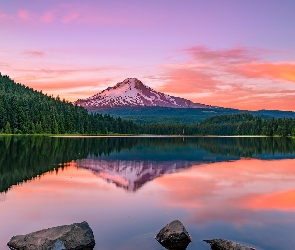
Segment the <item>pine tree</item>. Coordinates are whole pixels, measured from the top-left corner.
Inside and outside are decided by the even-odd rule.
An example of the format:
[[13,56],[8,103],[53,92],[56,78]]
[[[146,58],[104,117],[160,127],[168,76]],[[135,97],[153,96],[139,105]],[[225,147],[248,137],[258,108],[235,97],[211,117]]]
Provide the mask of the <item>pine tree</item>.
[[13,133],[12,132],[12,130],[9,122],[7,120],[7,124],[6,122],[4,133],[9,134]]

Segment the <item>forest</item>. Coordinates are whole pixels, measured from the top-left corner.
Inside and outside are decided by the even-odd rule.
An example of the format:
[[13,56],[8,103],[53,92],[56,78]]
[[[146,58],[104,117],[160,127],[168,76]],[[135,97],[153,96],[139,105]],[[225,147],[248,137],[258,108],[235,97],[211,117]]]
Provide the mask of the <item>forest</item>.
[[105,114],[89,112],[82,107],[76,106],[66,100],[62,100],[58,97],[49,96],[19,83],[15,83],[9,76],[0,74],[0,133],[5,134],[66,134],[95,135],[118,134],[135,134],[176,135],[255,135],[278,136],[295,136],[295,118],[267,118],[246,113],[228,114],[214,116],[204,119],[199,122],[189,124],[170,121],[163,123],[153,123],[143,124]]
[[191,135],[223,135],[227,136],[244,135],[248,135],[283,136],[295,136],[295,118],[275,118],[267,119],[259,117],[246,113],[241,114],[225,115],[214,116],[204,120],[199,123],[191,125],[171,124],[150,124],[144,126],[144,131],[150,134],[168,134]]
[[109,115],[93,114],[89,114],[87,110],[81,107],[75,106],[68,102],[57,97],[49,96],[41,91],[37,91],[18,83],[16,83],[6,75],[0,75],[0,132],[7,134],[107,134],[111,132],[123,134],[134,134],[138,133],[138,126],[133,122],[119,118],[114,118]]

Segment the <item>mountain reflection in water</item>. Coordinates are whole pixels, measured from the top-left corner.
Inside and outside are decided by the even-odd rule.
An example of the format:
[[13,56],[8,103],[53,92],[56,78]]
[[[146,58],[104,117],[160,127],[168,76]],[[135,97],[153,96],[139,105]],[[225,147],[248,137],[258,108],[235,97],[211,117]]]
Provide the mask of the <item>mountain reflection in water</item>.
[[182,161],[137,161],[115,160],[97,159],[89,158],[89,159],[76,160],[77,167],[85,169],[90,170],[98,176],[106,180],[106,181],[114,183],[118,187],[123,188],[130,192],[135,192],[146,183],[156,178],[165,174],[173,173],[192,166],[194,162]]
[[[107,161],[115,163],[120,173],[123,167],[123,162],[136,166],[136,162],[140,162],[140,169],[131,171],[143,171],[146,165],[150,165],[150,172],[145,175],[141,172],[138,177],[129,180],[129,177],[118,180],[114,179],[112,181],[125,188],[130,191],[137,189],[147,181],[152,179],[161,174],[174,172],[189,167],[193,164],[234,160],[242,158],[278,159],[295,158],[295,140],[291,138],[210,138],[203,137],[197,138],[119,138],[55,138],[36,136],[29,136],[25,137],[17,136],[5,136],[0,138],[0,150],[1,154],[0,163],[0,192],[5,192],[13,185],[35,178],[49,171],[54,171],[58,168],[62,168],[65,163],[77,160],[78,166],[89,168],[107,180],[111,180],[115,175],[116,168],[110,170],[110,166],[104,166]],[[131,184],[127,184],[130,180]],[[107,169],[107,171],[101,169]]]

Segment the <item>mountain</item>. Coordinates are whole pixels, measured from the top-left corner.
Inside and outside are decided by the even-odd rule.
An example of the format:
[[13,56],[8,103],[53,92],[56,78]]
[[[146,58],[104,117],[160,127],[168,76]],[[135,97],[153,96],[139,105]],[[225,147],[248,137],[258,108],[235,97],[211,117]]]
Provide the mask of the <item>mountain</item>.
[[91,97],[84,99],[79,99],[73,104],[89,109],[111,108],[118,107],[159,107],[182,108],[215,108],[215,107],[208,105],[198,103],[194,103],[191,101],[183,98],[171,96],[157,91],[149,87],[144,84],[139,80],[135,78],[128,78],[121,82],[117,83],[114,87],[109,87],[106,89]]

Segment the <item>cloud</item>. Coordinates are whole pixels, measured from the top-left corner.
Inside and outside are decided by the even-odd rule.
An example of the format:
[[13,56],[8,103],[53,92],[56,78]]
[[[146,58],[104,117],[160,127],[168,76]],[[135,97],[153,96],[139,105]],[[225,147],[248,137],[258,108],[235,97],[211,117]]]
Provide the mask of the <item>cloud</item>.
[[114,82],[114,78],[98,78],[96,79],[87,79],[72,81],[63,80],[57,81],[53,83],[41,82],[35,82],[29,83],[30,87],[43,91],[43,93],[52,94],[55,96],[59,95],[62,98],[64,98],[69,101],[75,101],[78,99],[82,99],[87,98],[101,91]]
[[112,9],[108,10],[94,7],[93,5],[77,3],[68,3],[66,4],[58,4],[48,9],[43,10],[38,12],[30,11],[23,9],[19,9],[14,13],[0,12],[0,20],[5,20],[17,22],[24,21],[24,20],[29,21],[36,23],[47,23],[49,24],[54,22],[59,23],[66,24],[75,23],[88,24],[101,25],[108,24],[112,25],[131,24],[136,23],[130,20],[136,18],[129,15],[124,14],[124,12],[118,12]]
[[[54,81],[55,82],[41,81],[35,76],[29,76],[20,79],[26,79],[27,81],[32,80],[39,80],[37,81],[31,81],[29,86],[35,89],[47,91],[54,91],[67,90],[69,93],[74,91],[75,93],[75,89],[81,88],[86,89],[92,90],[92,94],[94,94],[93,92],[93,88],[97,88],[101,86],[100,85],[104,86],[106,81],[108,82],[111,80],[108,78],[86,79],[82,80],[64,80],[62,79]],[[85,93],[82,94],[85,95]]]
[[163,92],[182,93],[201,92],[214,91],[219,82],[213,79],[214,75],[210,72],[198,69],[193,69],[187,68],[184,66],[180,68],[170,69],[166,71],[162,78],[166,83],[157,89]]
[[72,4],[68,3],[66,4],[60,4],[53,8],[44,12],[40,15],[38,17],[41,21],[49,23],[54,22],[59,22],[65,24],[69,24],[75,22],[75,23],[98,24],[125,24],[128,22],[127,19],[122,17],[121,13],[112,14],[107,12],[106,10],[102,11],[101,9],[96,9],[92,6],[85,4],[78,4],[80,3]]
[[[41,90],[45,93],[56,95],[60,95],[61,97],[71,101],[77,100],[79,98],[85,98],[93,95],[108,87],[111,84],[113,84],[121,80],[121,77],[115,77],[119,72],[127,69],[119,66],[102,66],[98,67],[92,66],[83,66],[74,64],[72,65],[67,65],[55,63],[48,63],[44,60],[41,67],[31,66],[36,64],[17,64],[12,67],[7,68],[2,74],[9,74],[15,81],[40,91]],[[30,53],[33,51],[25,51],[30,56],[39,56],[39,53]]]
[[10,13],[0,12],[0,20],[4,20],[12,22],[23,21],[30,21],[34,20],[35,14],[23,9],[19,9],[14,13]]
[[73,21],[78,19],[80,15],[78,12],[71,12],[73,13],[69,13],[60,20],[64,23],[69,23]]
[[10,67],[12,66],[6,63],[0,63],[0,66],[3,67]]
[[[39,68],[37,67],[33,68],[23,67],[19,66],[14,68],[16,72],[28,74],[35,75],[41,78],[47,78],[58,77],[67,75],[71,75],[72,77],[71,78],[75,77],[74,74],[78,74],[85,77],[84,73],[85,74],[102,72],[106,71],[107,72],[116,70],[125,69],[124,68],[117,66],[111,66],[91,67],[93,66],[85,67],[80,67],[76,65],[75,65],[71,67],[63,65],[56,65],[52,66],[48,66],[48,68]],[[29,55],[35,56],[42,56],[42,51],[39,55],[39,51],[33,51],[32,55],[29,51]]]
[[[276,52],[258,48],[237,47],[226,49],[211,49],[205,46],[196,46],[177,51],[185,54],[180,57],[182,61],[174,64],[161,65],[160,69],[164,72],[158,77],[163,83],[156,89],[174,95],[180,94],[184,97],[196,102],[210,104],[216,106],[220,106],[244,109],[277,109],[280,107],[286,110],[295,110],[295,104],[290,100],[294,98],[295,88],[295,62],[272,62],[262,61],[265,56],[274,54]],[[286,98],[282,95],[273,93],[280,93],[281,89],[288,91]]]
[[69,101],[74,101],[80,98],[81,99],[86,98],[95,94],[106,88],[112,83],[116,82],[116,78],[107,77],[103,78],[103,77],[82,78],[79,74],[76,78],[76,80],[72,80],[72,73],[70,75],[71,77],[63,77],[71,71],[52,71],[49,73],[46,71],[49,75],[43,73],[37,72],[20,76],[14,79],[16,82],[20,82],[25,85],[29,87],[47,94],[56,96],[58,95],[62,98],[64,98]]
[[23,53],[23,54],[33,57],[42,57],[46,54],[42,51],[26,51],[24,52]]
[[17,15],[17,17],[23,20],[29,20],[31,19],[31,15],[28,11],[24,10],[20,9],[22,10],[18,10]]
[[41,18],[41,21],[46,22],[51,22],[55,20],[55,15],[54,11],[48,11],[44,13],[43,13],[40,18]]
[[218,63],[222,62],[226,62],[230,64],[242,63],[257,60],[257,54],[261,54],[262,50],[254,49],[250,49],[246,47],[237,47],[229,49],[223,49],[217,50],[211,49],[205,46],[195,46],[193,47],[188,48],[181,50],[184,52],[188,54],[198,61],[203,61],[208,63],[218,62]]
[[266,78],[282,80],[288,81],[295,82],[295,62],[293,62],[288,63],[248,63],[236,66],[236,67],[229,69],[230,72],[249,78]]
[[[207,95],[201,95],[198,93],[187,94],[183,97],[193,100],[193,101],[217,106],[226,107],[230,107],[245,110],[274,109],[281,110],[295,110],[295,90],[277,90],[275,91],[271,88],[267,88],[267,87],[263,90],[257,90],[245,87],[246,86],[240,86],[236,84],[233,84],[228,87],[229,88],[224,90],[220,89],[213,92],[208,91]],[[271,86],[271,82],[269,85],[267,80],[264,84],[265,86]]]

